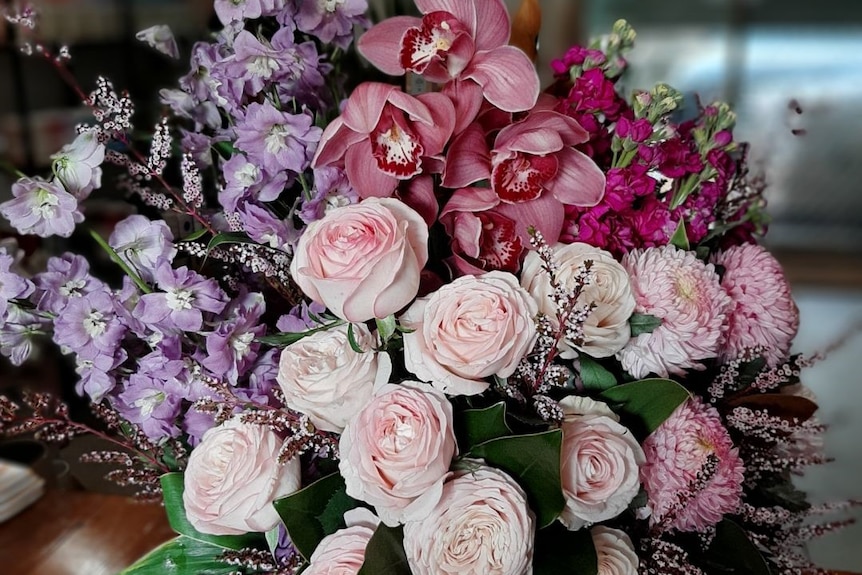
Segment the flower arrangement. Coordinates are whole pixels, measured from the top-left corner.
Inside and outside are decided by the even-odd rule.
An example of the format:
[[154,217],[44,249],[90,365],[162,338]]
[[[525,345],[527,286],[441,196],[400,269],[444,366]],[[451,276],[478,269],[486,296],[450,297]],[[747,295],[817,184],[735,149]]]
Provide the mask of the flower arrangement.
[[[120,221],[108,238],[91,235],[125,274],[116,286],[90,274],[88,260],[71,252],[49,258],[45,271],[22,275],[14,247],[0,253],[0,350],[16,364],[26,361],[37,338],[48,336],[77,363],[79,393],[89,398],[103,425],[96,430],[71,419],[65,406],[45,394],[0,399],[0,430],[61,442],[92,431],[120,447],[85,458],[118,465],[111,478],[138,487],[141,497],[161,499],[178,536],[131,567],[125,573],[598,574],[820,574],[800,545],[844,523],[811,523],[809,518],[853,504],[812,505],[792,486],[791,475],[821,461],[816,404],[800,382],[800,371],[817,358],[789,354],[799,317],[780,266],[755,240],[765,231],[763,185],[746,168],[746,146],[733,139],[734,114],[722,102],[682,110],[682,94],[665,84],[625,97],[617,88],[636,34],[622,21],[588,48],[574,47],[553,63],[556,81],[544,91],[526,52],[509,44],[510,20],[502,0],[415,0],[420,16],[398,16],[370,25],[365,0],[214,0],[222,31],[193,47],[190,72],[160,98],[169,111],[155,127],[147,154],[131,140],[133,103],[104,79],[83,100],[96,119],[54,157],[52,178],[20,176],[0,212],[21,234],[68,237],[84,220],[87,196],[101,185],[104,164],[122,167],[121,185],[140,212]],[[170,56],[178,51],[168,30],[155,28],[138,35]],[[69,79],[68,52],[27,45]],[[194,230],[181,235],[164,214],[194,221]],[[6,18],[32,27],[30,10]]]

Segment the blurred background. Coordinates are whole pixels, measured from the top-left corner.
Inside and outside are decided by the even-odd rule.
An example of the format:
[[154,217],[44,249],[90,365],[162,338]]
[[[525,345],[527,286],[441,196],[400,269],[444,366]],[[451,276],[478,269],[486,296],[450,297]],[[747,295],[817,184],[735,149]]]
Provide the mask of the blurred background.
[[[813,352],[825,348],[862,316],[862,86],[862,0],[539,0],[544,15],[539,66],[547,82],[548,63],[572,44],[609,31],[616,18],[627,18],[639,33],[624,90],[666,82],[705,103],[718,98],[731,102],[739,115],[737,138],[752,143],[752,167],[766,174],[772,220],[768,244],[787,268],[803,316],[797,351]],[[73,54],[72,68],[81,85],[89,91],[97,74],[109,77],[116,87],[129,88],[143,118],[155,117],[159,109],[157,93],[185,72],[190,42],[204,34],[211,19],[211,0],[40,0],[41,39],[53,45],[68,44]],[[86,117],[74,92],[65,86],[48,63],[19,53],[13,31],[5,22],[0,23],[0,163],[31,175],[49,170],[49,156],[73,138],[74,125]],[[855,337],[806,375],[805,381],[819,395],[822,419],[831,425],[825,450],[838,461],[809,472],[798,481],[817,501],[862,496],[862,455],[857,438],[862,436],[862,383],[855,361],[862,356],[862,338]],[[826,567],[862,572],[862,525],[811,544],[811,556]],[[0,367],[0,390],[27,380],[42,386],[68,388],[53,356],[17,369]],[[159,23],[169,24],[178,38],[183,59],[171,61],[134,39],[135,32]],[[88,221],[109,227],[126,213],[114,190],[105,190],[88,205]],[[5,169],[0,177],[0,202],[8,198],[11,181]],[[18,238],[25,249],[36,249],[31,238]],[[0,238],[12,235],[0,221]],[[521,0],[506,0],[514,11]],[[371,0],[382,5],[403,0]]]

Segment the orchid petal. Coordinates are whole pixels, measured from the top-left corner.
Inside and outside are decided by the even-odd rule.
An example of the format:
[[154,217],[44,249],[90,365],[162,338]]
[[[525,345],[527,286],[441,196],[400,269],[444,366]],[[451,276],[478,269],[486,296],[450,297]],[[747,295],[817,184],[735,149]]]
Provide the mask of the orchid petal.
[[522,51],[511,46],[503,46],[493,50],[476,54],[464,76],[475,81],[482,86],[485,98],[492,104],[506,112],[519,112],[529,110],[536,103],[540,89],[539,78],[532,63]]
[[415,97],[396,89],[389,96],[389,101],[392,105],[408,114],[409,118],[412,122],[420,122],[429,125],[433,124],[435,120],[434,115],[423,102]]
[[404,203],[420,214],[430,228],[436,220],[439,207],[434,191],[434,183],[432,177],[428,176],[418,176],[412,180],[407,184],[406,189],[399,191],[398,196]]
[[546,192],[536,199],[531,201],[514,204],[501,203],[495,210],[515,222],[517,231],[524,245],[530,245],[530,236],[528,232],[528,227],[533,227],[541,232],[546,242],[551,245],[557,242],[561,233],[564,221],[564,209],[560,202],[551,194]]
[[473,124],[453,140],[447,155],[447,161],[443,176],[443,186],[450,188],[461,188],[481,180],[489,179],[491,175],[490,151],[485,140],[484,132],[477,124]]
[[378,168],[376,160],[373,156],[370,142],[366,139],[349,148],[345,156],[345,170],[351,184],[362,198],[375,197],[390,197],[399,183],[397,179],[384,173]]
[[486,273],[486,271],[470,263],[460,256],[456,254],[444,260],[446,264],[453,276],[458,277],[468,275],[480,276]]
[[456,215],[453,224],[452,236],[467,257],[478,258],[480,254],[480,245],[482,229],[482,223],[480,219],[471,213],[461,212]]
[[589,134],[574,118],[552,111],[531,111],[526,118],[501,130],[495,141],[495,148],[502,149],[511,149],[511,142],[525,133],[536,130],[551,130],[557,133],[565,146],[573,146],[585,142],[589,139]]
[[508,151],[522,152],[527,154],[538,155],[544,155],[557,152],[564,147],[564,143],[558,131],[547,128],[541,128],[520,133],[514,138],[510,139],[505,148]]
[[409,28],[421,26],[421,19],[408,16],[396,16],[382,21],[365,32],[358,40],[357,47],[361,55],[384,73],[393,76],[403,75],[406,71],[401,65],[399,56],[404,35]]
[[347,150],[350,146],[363,139],[365,135],[356,132],[345,126],[342,118],[338,117],[327,126],[322,135],[312,163],[312,167],[318,167],[330,165],[340,162],[343,158]]
[[507,8],[502,0],[473,0],[476,11],[476,30],[474,36],[477,50],[490,50],[507,44],[509,39],[511,25]]
[[472,187],[470,188],[463,188],[456,191],[446,204],[440,215],[441,220],[445,216],[453,212],[478,212],[490,210],[500,204],[498,196],[489,188]]
[[350,97],[341,116],[348,127],[356,132],[367,134],[371,133],[379,122],[385,105],[398,90],[395,86],[387,84],[374,82],[365,82],[356,87]]
[[589,207],[597,205],[605,194],[605,175],[592,159],[581,152],[571,148],[565,148],[556,154],[559,164],[557,176],[546,184],[546,187],[561,203],[583,207]]
[[455,119],[455,111],[453,103],[446,95],[439,93],[425,93],[416,98],[425,105],[430,113],[431,123],[416,122],[413,126],[419,136],[425,150],[425,154],[431,156],[441,153],[451,137],[454,129]]
[[455,122],[454,133],[458,134],[465,130],[468,125],[476,119],[484,101],[481,87],[474,82],[470,81],[463,82],[456,80],[445,85],[442,91],[442,93],[447,95],[453,102],[455,109]]
[[454,16],[467,27],[475,36],[476,26],[476,8],[473,0],[416,0],[415,5],[423,14],[427,14],[438,11],[447,12]]

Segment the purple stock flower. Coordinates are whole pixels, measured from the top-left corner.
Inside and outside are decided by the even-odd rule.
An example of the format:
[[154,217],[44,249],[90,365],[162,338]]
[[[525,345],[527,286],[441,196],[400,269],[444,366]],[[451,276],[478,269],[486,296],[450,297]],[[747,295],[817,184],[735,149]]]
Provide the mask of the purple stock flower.
[[295,115],[277,110],[268,100],[262,104],[256,103],[249,104],[244,118],[237,123],[236,128],[237,138],[235,147],[247,153],[249,161],[261,166],[272,174],[286,169],[299,174],[309,165],[321,136],[323,130],[313,125],[313,117],[308,112]]
[[15,263],[15,259],[4,250],[0,252],[0,320],[7,310],[9,301],[16,299],[25,298],[31,295],[34,290],[34,285],[28,280],[22,277],[10,269]]
[[243,154],[237,153],[221,166],[225,180],[225,188],[219,192],[219,202],[227,212],[236,211],[242,200],[250,199],[267,202],[276,200],[288,184],[288,173],[282,172],[270,173],[249,162]]
[[217,97],[220,79],[212,75],[212,70],[223,58],[220,44],[205,42],[198,42],[192,47],[191,62],[191,71],[187,75],[180,78],[179,83],[182,89],[192,95],[197,102],[211,101],[220,105]]
[[116,377],[112,372],[127,359],[125,352],[121,350],[115,356],[105,355],[100,355],[91,359],[77,358],[76,372],[79,374],[80,378],[76,385],[76,392],[82,396],[87,395],[93,402],[99,402],[116,387]]
[[299,238],[299,231],[288,221],[279,219],[274,216],[266,209],[251,203],[247,203],[237,212],[241,220],[244,229],[248,234],[250,238],[259,243],[267,245],[275,249],[290,251]]
[[277,321],[276,325],[276,329],[283,333],[300,333],[320,326],[320,323],[314,318],[319,318],[326,310],[325,306],[316,302],[307,303],[303,302],[291,309],[289,313],[280,317]]
[[248,386],[246,390],[249,399],[261,403],[273,406],[281,406],[274,398],[274,390],[278,388],[277,377],[279,366],[280,350],[276,349],[270,349],[259,356],[248,378]]
[[176,421],[180,413],[182,386],[174,379],[164,380],[140,373],[136,373],[131,375],[126,383],[125,388],[117,397],[116,407],[124,418],[140,427],[149,438],[156,441],[170,437],[178,437],[180,430]]
[[298,74],[292,69],[299,64],[300,59],[295,45],[292,31],[286,28],[282,28],[274,34],[270,42],[264,42],[249,31],[244,30],[233,40],[234,55],[225,61],[225,72],[244,83],[244,94],[253,97],[262,91],[269,83],[278,83],[287,78],[295,78]]
[[325,44],[333,44],[345,50],[353,40],[353,30],[354,24],[366,24],[364,15],[368,7],[367,0],[294,0],[297,10],[295,17],[296,25],[301,31],[316,36]]
[[14,198],[0,204],[0,215],[6,218],[17,231],[23,234],[31,234],[43,237],[57,236],[70,237],[77,223],[83,222],[84,217],[78,209],[78,200],[55,181],[48,182],[40,178],[23,177],[11,186]]
[[301,105],[309,106],[314,109],[321,109],[327,105],[327,92],[321,89],[325,86],[325,76],[331,72],[332,68],[331,64],[324,62],[318,53],[316,45],[310,41],[294,45],[292,36],[288,40],[284,35],[277,34],[273,38],[273,47],[293,53],[290,67],[286,69],[275,85],[276,91],[280,101],[288,101],[295,100]]
[[106,355],[113,358],[119,347],[120,341],[128,329],[119,319],[115,311],[114,295],[106,289],[100,289],[79,297],[69,299],[66,308],[56,317],[54,325],[54,341],[59,345],[69,349],[82,358],[91,360],[100,355]]
[[9,359],[13,365],[20,366],[28,359],[32,351],[32,342],[34,338],[44,333],[45,325],[45,320],[36,315],[17,306],[13,305],[9,307],[6,317],[0,324],[0,353]]
[[252,19],[259,18],[263,12],[262,0],[214,0],[214,9],[220,21],[225,25],[245,19]]
[[53,170],[58,179],[69,193],[73,194],[78,200],[83,200],[95,189],[100,188],[102,172],[101,166],[105,156],[105,145],[99,141],[95,132],[87,131],[79,134],[72,143],[66,145],[57,153],[51,156]]
[[207,355],[202,362],[203,366],[214,373],[219,374],[231,383],[236,385],[240,378],[256,359],[260,345],[254,340],[265,333],[266,327],[259,322],[265,310],[264,297],[258,293],[251,293],[236,302],[227,319],[220,322],[215,331],[207,335],[206,342]]
[[203,312],[221,313],[227,302],[226,296],[215,280],[206,278],[184,267],[173,269],[168,263],[164,262],[156,269],[155,278],[158,287],[164,291],[142,295],[135,309],[135,315],[143,322],[165,330],[176,330],[192,332],[199,331],[203,325]]
[[172,242],[173,236],[167,224],[161,220],[153,220],[141,215],[132,215],[117,223],[108,241],[109,245],[146,281],[152,281],[154,271],[162,261],[171,263],[177,251]]
[[322,218],[328,210],[356,203],[360,200],[358,194],[350,183],[345,172],[338,168],[328,167],[314,169],[314,182],[313,197],[309,200],[304,202],[298,213],[301,220],[307,224]]
[[35,299],[40,310],[47,311],[58,314],[64,309],[70,298],[82,297],[94,291],[107,289],[105,284],[89,274],[89,265],[86,259],[78,255],[70,253],[66,253],[61,256],[49,258],[47,265],[47,270],[34,276],[34,282],[38,290]]

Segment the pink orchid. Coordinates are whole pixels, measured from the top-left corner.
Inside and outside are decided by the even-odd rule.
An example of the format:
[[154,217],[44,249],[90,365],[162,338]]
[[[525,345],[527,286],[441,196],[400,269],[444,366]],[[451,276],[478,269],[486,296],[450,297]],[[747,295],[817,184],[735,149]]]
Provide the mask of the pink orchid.
[[516,273],[520,268],[524,245],[517,231],[516,222],[496,209],[500,202],[495,193],[487,188],[465,188],[455,192],[442,211],[439,218],[451,240],[452,257],[445,260],[454,275],[480,275],[488,271],[498,270]]
[[564,216],[564,205],[587,207],[596,205],[602,198],[605,190],[605,175],[593,160],[573,147],[588,140],[588,133],[574,119],[553,111],[540,110],[532,112],[520,121],[505,127],[498,132],[491,147],[488,143],[488,135],[479,123],[474,123],[454,139],[447,154],[447,161],[443,176],[443,186],[450,188],[461,188],[482,180],[489,180],[497,202],[493,208],[517,222],[519,234],[525,242],[529,240],[527,230],[531,225],[540,230],[549,243],[556,242],[562,229]]
[[415,97],[405,94],[393,85],[369,82],[359,85],[352,93],[344,108],[342,115],[328,125],[324,132],[312,164],[314,168],[330,165],[343,167],[351,184],[362,198],[392,196],[400,181],[410,180],[423,173],[440,173],[442,165],[441,154],[454,129],[455,117],[453,104],[447,96],[437,93],[428,93]]
[[[361,37],[358,44],[359,52],[382,71],[391,75],[402,75],[409,71],[417,74],[434,83],[448,83],[453,81],[468,85],[462,91],[473,103],[464,103],[465,108],[476,108],[475,102],[483,96],[493,105],[505,111],[518,112],[532,108],[540,92],[539,78],[531,61],[520,49],[507,45],[510,31],[509,17],[503,0],[416,0],[415,4],[423,14],[422,19],[404,16],[387,19],[374,26]],[[482,89],[475,90],[470,87],[477,85]]]

